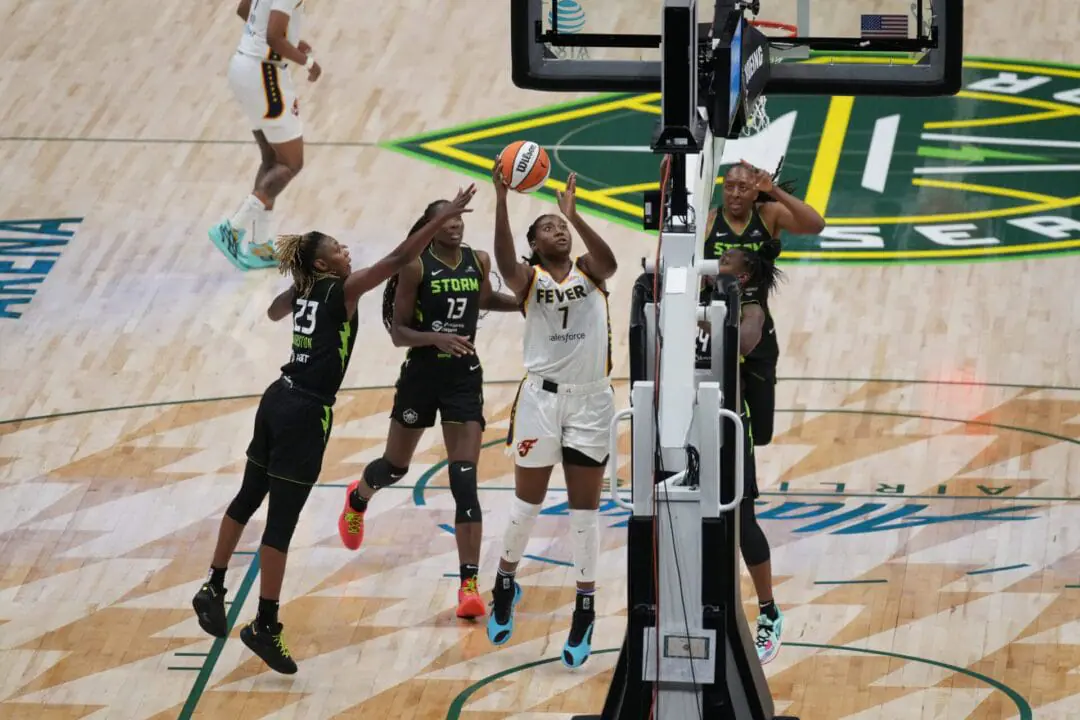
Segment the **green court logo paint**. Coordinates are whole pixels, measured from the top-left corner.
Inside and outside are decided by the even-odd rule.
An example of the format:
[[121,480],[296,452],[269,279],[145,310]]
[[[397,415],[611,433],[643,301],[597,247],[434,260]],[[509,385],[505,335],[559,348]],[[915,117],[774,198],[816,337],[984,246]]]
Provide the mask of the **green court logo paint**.
[[[1080,250],[1080,108],[1080,68],[1028,62],[969,58],[965,63],[964,87],[957,96],[948,98],[769,97],[770,127],[762,136],[727,142],[724,163],[745,159],[770,169],[784,156],[783,179],[796,181],[800,195],[825,215],[829,227],[819,236],[784,236],[784,259],[816,262],[934,262],[1023,257]],[[496,153],[513,140],[527,138],[545,145],[553,159],[552,177],[541,193],[553,201],[570,171],[578,172],[580,206],[639,229],[644,191],[658,187],[658,160],[647,145],[660,112],[659,95],[602,95],[580,103],[558,106],[397,141],[389,147],[487,179]],[[852,62],[852,58],[814,57],[806,62]],[[885,58],[870,58],[875,62],[898,62]]]

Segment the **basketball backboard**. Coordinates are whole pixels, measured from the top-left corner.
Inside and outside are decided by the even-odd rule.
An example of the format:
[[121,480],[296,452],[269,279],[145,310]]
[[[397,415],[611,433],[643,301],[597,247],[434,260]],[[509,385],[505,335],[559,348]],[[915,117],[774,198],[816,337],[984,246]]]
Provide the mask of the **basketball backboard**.
[[[745,20],[769,37],[771,59],[765,91],[770,94],[933,96],[953,94],[960,88],[963,0],[698,0],[699,50],[707,49],[717,8],[724,12],[744,7]],[[662,76],[660,51],[661,21],[665,0],[511,0],[513,73],[515,83],[524,88],[554,91],[659,91]]]

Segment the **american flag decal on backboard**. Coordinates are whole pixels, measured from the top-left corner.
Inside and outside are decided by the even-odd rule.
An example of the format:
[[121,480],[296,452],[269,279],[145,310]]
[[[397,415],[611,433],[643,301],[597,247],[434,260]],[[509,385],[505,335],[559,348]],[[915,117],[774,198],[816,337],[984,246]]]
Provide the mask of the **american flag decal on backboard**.
[[894,38],[906,38],[908,34],[908,16],[904,14],[863,14],[860,19],[861,38],[879,38],[883,37]]

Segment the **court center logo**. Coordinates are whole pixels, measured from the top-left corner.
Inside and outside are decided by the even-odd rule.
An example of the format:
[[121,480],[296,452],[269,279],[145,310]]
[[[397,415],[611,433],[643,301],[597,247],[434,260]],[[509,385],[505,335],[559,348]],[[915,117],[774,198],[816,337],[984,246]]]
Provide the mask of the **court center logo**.
[[[769,97],[770,128],[757,136],[727,141],[724,164],[744,159],[771,170],[784,157],[783,179],[796,181],[797,193],[826,216],[828,227],[820,236],[784,236],[784,260],[859,263],[904,262],[966,262],[1080,251],[1080,141],[1074,129],[1080,125],[1080,69],[1034,62],[969,58],[965,63],[963,89],[949,98]],[[525,137],[546,147],[553,158],[552,176],[540,194],[553,201],[571,170],[579,174],[578,206],[640,229],[644,192],[658,187],[658,159],[647,146],[660,114],[660,95],[613,94],[397,141],[389,147],[488,179],[492,158],[508,143]],[[817,55],[806,62],[845,62],[845,58]],[[713,205],[722,199],[719,178]]]

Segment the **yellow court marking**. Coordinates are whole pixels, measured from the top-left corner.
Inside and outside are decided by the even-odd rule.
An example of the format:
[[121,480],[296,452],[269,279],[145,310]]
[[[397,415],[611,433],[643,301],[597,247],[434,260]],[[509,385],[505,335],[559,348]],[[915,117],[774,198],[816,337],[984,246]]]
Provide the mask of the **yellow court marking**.
[[631,109],[637,111],[651,114],[660,115],[662,111],[660,107],[652,104],[647,104],[643,102],[631,102],[626,104],[627,109]]
[[1050,75],[1073,79],[1080,79],[1080,71],[1057,67],[1052,67],[979,61],[972,60],[963,62],[964,68],[986,69],[1037,75]]
[[[834,226],[881,225],[896,224],[921,224],[960,222],[1017,216],[1060,209],[1080,205],[1080,195],[1075,197],[1055,199],[1031,204],[991,210],[912,216],[847,218],[826,218],[827,224]],[[991,188],[998,192],[986,193],[1012,197],[1001,188]],[[975,191],[982,192],[989,190],[991,186],[980,186],[985,189]],[[973,188],[978,186],[956,183]]]
[[928,122],[923,125],[924,129],[953,129],[979,127],[987,127],[1050,120],[1080,114],[1080,109],[1063,103],[1031,98],[1018,97],[973,91],[960,91],[956,97],[986,102],[994,102],[1017,105],[1039,109],[1045,112],[1019,114],[993,118],[978,118],[962,120]]
[[[431,151],[478,168],[490,174],[492,167],[492,160],[450,145],[447,140],[425,143],[422,147]],[[639,218],[643,217],[644,212],[642,207],[601,194],[602,191],[588,190],[578,187],[577,192],[577,197],[582,200],[626,214]],[[566,183],[550,178],[544,186],[559,191],[565,190]]]
[[798,252],[784,252],[783,257],[795,260],[876,260],[933,258],[933,259],[1014,255],[1019,254],[1057,252],[1080,248],[1080,239],[1068,239],[1057,241],[1019,245],[1003,245],[999,246],[929,250],[895,251],[839,251],[833,250]]
[[[659,189],[659,181],[634,184],[631,185],[614,186],[601,190],[593,191],[595,194],[606,197],[646,191]],[[715,182],[716,187],[723,185],[723,177],[718,177]]]
[[970,183],[937,180],[931,179],[916,178],[912,182],[914,186],[954,190],[978,193],[1043,203],[1057,203],[1063,201],[1063,198],[1043,194],[1008,188]]
[[530,129],[605,113],[613,110],[626,109],[629,104],[637,101],[638,97],[629,97],[604,103],[572,109],[548,115],[543,115],[475,131],[467,132],[462,134],[441,139],[432,143],[427,143],[421,146],[426,148],[434,145],[459,144],[471,142],[506,134],[522,132]]
[[809,181],[805,202],[824,216],[832,190],[841,153],[854,102],[854,96],[836,96],[831,98],[815,160]]

